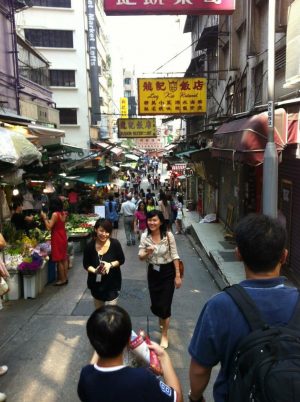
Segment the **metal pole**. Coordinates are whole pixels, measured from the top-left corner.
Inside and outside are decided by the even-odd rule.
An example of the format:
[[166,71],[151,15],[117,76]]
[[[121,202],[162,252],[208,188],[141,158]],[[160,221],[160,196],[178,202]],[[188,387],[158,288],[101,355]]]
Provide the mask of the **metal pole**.
[[277,201],[278,195],[278,156],[276,146],[274,142],[274,103],[275,81],[275,16],[276,0],[269,0],[268,21],[268,100],[268,125],[269,129],[268,134],[268,142],[266,146],[264,154],[263,173],[263,213],[272,217],[276,218],[278,211]]

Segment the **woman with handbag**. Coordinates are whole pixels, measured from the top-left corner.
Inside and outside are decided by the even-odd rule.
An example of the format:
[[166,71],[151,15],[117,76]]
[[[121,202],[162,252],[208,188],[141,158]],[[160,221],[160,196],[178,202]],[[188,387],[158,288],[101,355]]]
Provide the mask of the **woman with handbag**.
[[84,269],[88,271],[87,285],[94,299],[95,309],[99,308],[105,304],[116,305],[121,288],[122,278],[120,266],[124,264],[125,258],[120,242],[118,240],[111,237],[113,227],[110,221],[101,218],[96,221],[94,228],[94,237],[87,245],[84,251],[83,260]]
[[181,287],[182,281],[180,276],[179,265],[180,260],[178,254],[174,236],[171,232],[167,232],[164,217],[161,211],[154,210],[147,214],[147,224],[148,230],[142,234],[139,249],[139,256],[140,260],[145,260],[148,264],[148,285],[151,302],[151,310],[153,314],[159,317],[159,324],[162,331],[160,345],[164,348],[168,348],[168,331],[170,322],[172,301],[175,287],[177,289]]

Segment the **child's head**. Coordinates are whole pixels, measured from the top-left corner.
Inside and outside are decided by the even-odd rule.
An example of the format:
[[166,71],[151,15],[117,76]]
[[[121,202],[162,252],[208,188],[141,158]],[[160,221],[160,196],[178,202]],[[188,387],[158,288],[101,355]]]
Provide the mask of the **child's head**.
[[123,351],[127,344],[128,344],[132,329],[131,319],[125,310],[118,306],[111,306],[107,305],[100,308],[93,312],[87,322],[87,334],[91,344],[101,358],[113,358],[119,356]]

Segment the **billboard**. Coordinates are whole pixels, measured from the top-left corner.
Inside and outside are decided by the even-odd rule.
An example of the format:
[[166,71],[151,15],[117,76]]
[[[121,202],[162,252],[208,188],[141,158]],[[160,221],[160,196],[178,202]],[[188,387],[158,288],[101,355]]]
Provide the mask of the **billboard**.
[[122,97],[121,99],[120,97],[120,110],[121,118],[128,118],[128,99],[126,97]]
[[143,118],[145,119],[137,118],[130,118],[126,119],[118,119],[117,123],[118,125],[118,138],[154,138],[157,134],[155,118]]
[[104,10],[107,15],[161,15],[165,14],[170,15],[174,14],[179,15],[181,14],[186,15],[190,14],[195,15],[215,15],[220,14],[229,15],[233,13],[235,9],[235,0],[104,0]]
[[186,78],[182,77],[178,78],[173,77],[160,79],[152,78],[138,78],[138,103],[139,115],[176,115],[201,114],[206,112],[207,94],[207,79],[198,77],[196,78]]

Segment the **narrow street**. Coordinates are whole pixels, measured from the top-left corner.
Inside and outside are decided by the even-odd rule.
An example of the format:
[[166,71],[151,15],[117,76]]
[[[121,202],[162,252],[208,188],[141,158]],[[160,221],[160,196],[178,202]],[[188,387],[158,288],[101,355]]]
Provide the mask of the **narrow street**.
[[[77,383],[81,367],[89,362],[92,352],[85,334],[85,324],[88,317],[93,310],[93,302],[89,291],[86,287],[86,274],[81,265],[82,253],[76,253],[74,266],[70,271],[69,286],[60,288],[49,285],[36,300],[21,300],[14,302],[7,302],[0,314],[1,325],[0,346],[1,364],[8,364],[9,372],[0,379],[0,391],[5,392],[10,402],[32,402],[77,401]],[[187,349],[198,316],[204,302],[218,290],[185,235],[180,235],[176,237],[180,256],[184,261],[186,269],[183,287],[175,293],[173,307],[168,351],[184,388],[185,401],[189,386],[188,373],[190,360]],[[122,220],[117,235],[125,251],[126,261],[122,268],[123,276],[123,284],[119,304],[129,312],[135,329],[147,328],[147,315],[149,318],[149,327],[151,339],[159,342],[157,319],[150,313],[146,277],[146,265],[137,258],[138,246],[126,246]],[[210,387],[207,393],[207,402],[213,402]]]

